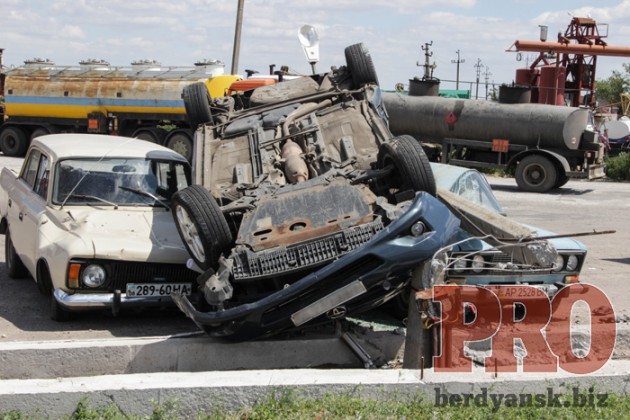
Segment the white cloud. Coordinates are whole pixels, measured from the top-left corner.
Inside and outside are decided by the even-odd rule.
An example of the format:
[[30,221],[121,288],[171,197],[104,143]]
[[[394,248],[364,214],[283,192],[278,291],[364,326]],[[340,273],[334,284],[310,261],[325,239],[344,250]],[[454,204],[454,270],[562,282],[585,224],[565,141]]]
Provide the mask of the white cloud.
[[[509,7],[498,0],[480,2],[474,0],[362,0],[245,0],[240,69],[253,68],[266,72],[269,64],[285,64],[304,73],[311,73],[296,37],[299,26],[308,22],[316,27],[320,35],[321,59],[317,69],[323,71],[331,66],[344,64],[344,47],[357,42],[365,42],[372,52],[381,82],[387,88],[421,73],[415,62],[424,60],[420,46],[433,40],[433,60],[438,64],[436,75],[443,79],[455,79],[455,65],[451,63],[458,48],[465,60],[460,70],[462,80],[474,80],[474,65],[479,57],[492,73],[491,80],[510,83],[517,65],[514,55],[504,52],[516,39],[537,39],[539,24],[548,24],[550,36],[565,29],[570,20],[567,10],[558,9],[554,2],[535,0],[519,0]],[[141,0],[3,0],[2,46],[5,50],[5,64],[19,64],[25,59],[35,56],[45,56],[61,64],[72,64],[89,56],[97,55],[113,64],[125,65],[138,58],[153,58],[167,65],[189,65],[201,58],[217,58],[230,67],[237,1],[213,0]],[[596,7],[583,7],[587,0],[571,0],[576,14],[590,13],[599,22],[610,23],[609,44],[627,46],[630,42],[630,28],[626,23],[630,17],[630,1],[599,0]],[[598,76],[606,77],[614,64],[620,67],[619,60],[601,59],[598,63]]]

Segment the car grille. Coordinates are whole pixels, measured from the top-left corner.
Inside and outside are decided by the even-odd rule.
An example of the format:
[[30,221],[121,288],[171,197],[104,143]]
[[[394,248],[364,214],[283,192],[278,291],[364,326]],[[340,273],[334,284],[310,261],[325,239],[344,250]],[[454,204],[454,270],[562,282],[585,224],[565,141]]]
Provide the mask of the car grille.
[[195,280],[198,275],[198,273],[188,269],[184,264],[162,264],[138,262],[103,262],[109,278],[108,287],[108,291],[121,290],[125,291],[127,283],[172,283],[193,282],[193,289],[196,284]]
[[240,248],[235,254],[233,271],[235,280],[248,280],[273,276],[279,274],[285,274],[314,266],[339,257],[367,243],[374,235],[384,227],[381,220],[350,228],[336,234],[323,238],[285,248],[274,249],[255,253],[245,248]]

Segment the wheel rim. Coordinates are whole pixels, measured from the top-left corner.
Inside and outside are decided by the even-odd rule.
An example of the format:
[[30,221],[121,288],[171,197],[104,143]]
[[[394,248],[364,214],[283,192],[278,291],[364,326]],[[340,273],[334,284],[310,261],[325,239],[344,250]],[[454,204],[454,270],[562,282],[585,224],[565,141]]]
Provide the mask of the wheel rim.
[[525,168],[524,173],[524,179],[527,184],[534,186],[539,186],[545,181],[546,177],[546,173],[545,169],[541,165],[535,164],[530,164]]
[[197,261],[203,263],[206,259],[204,248],[195,225],[187,211],[182,206],[176,206],[175,211],[177,221],[181,231],[182,236],[187,245],[189,250]]
[[11,135],[12,136],[7,136],[4,143],[6,143],[3,146],[11,150],[15,149],[16,147],[17,141],[15,137]]
[[168,147],[173,150],[180,154],[189,160],[192,156],[191,147],[189,140],[180,136],[174,136],[169,142]]

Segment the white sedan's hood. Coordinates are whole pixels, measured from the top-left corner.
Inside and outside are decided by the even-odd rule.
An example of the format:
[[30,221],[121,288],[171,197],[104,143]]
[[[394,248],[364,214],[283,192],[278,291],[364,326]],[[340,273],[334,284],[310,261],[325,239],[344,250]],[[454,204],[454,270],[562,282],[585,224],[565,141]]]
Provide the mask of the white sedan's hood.
[[160,207],[151,212],[145,209],[120,209],[103,211],[77,209],[65,210],[59,213],[61,223],[69,234],[80,238],[88,249],[93,249],[93,258],[116,259],[131,261],[149,261],[167,263],[184,263],[189,257],[176,229],[171,213]]

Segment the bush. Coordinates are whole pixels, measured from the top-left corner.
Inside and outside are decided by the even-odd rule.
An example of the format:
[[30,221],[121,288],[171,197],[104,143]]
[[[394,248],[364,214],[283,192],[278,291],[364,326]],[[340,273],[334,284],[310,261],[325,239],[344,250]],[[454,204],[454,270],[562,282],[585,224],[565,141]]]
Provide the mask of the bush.
[[623,152],[618,155],[614,157],[606,159],[606,174],[608,178],[619,181],[630,180],[630,153],[626,152]]

